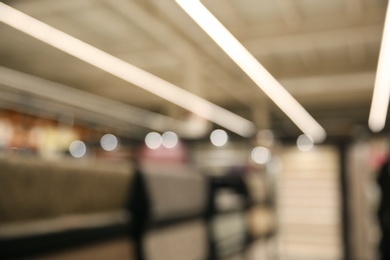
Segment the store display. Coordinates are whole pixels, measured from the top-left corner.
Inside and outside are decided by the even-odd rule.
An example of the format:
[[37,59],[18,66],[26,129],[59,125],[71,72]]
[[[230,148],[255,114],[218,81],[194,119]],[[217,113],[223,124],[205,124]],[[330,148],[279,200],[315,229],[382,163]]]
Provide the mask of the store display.
[[42,160],[36,160],[24,158],[5,158],[0,160],[0,181],[1,185],[0,194],[1,198],[0,203],[0,222],[19,221],[58,217],[69,214],[108,212],[124,208],[128,198],[132,176],[129,165],[95,163],[94,165],[88,164],[81,164],[74,161],[68,161],[54,162]]
[[202,215],[205,210],[208,198],[208,194],[207,179],[187,166],[178,165],[148,164],[141,168],[144,175],[145,183],[149,197],[151,209],[150,208],[151,220],[152,222],[156,222],[174,218],[187,217],[197,215]]
[[260,172],[243,172],[237,173],[233,173],[210,178],[211,194],[211,202],[209,216],[208,214],[210,228],[212,235],[210,238],[210,250],[211,259],[245,259],[247,252],[256,241],[264,239],[268,240],[276,230],[276,226],[275,211],[270,200],[270,191],[265,184],[266,179],[262,176]]
[[[18,157],[0,158],[0,248],[0,259],[6,259],[36,257],[44,259],[48,256],[53,254],[53,259],[60,259],[62,254],[91,259],[98,254],[106,254],[111,255],[112,248],[121,249],[117,254],[122,255],[129,255],[131,243],[124,247],[122,241],[118,244],[108,241],[122,238],[127,241],[131,241],[131,213],[125,209],[132,186],[133,172],[129,164],[125,165],[96,163],[92,164],[81,164],[74,160],[66,160],[57,162]],[[98,243],[102,246],[93,246]]]
[[211,226],[212,230],[214,243],[215,243],[216,255],[218,259],[222,259],[238,252],[243,251],[246,245],[247,233],[245,219],[245,215],[241,212],[237,212],[235,213],[221,214],[217,215],[213,218],[211,222]]
[[234,259],[242,259],[253,240],[263,238],[275,229],[274,217],[262,198],[257,202],[251,197],[255,190],[255,183],[250,189],[243,175],[207,176],[184,164],[143,164],[138,167],[128,164],[101,162],[84,163],[73,159],[58,161],[39,160],[30,158],[11,157],[0,159],[0,243],[1,247],[7,249],[0,252],[0,257],[10,258],[27,257],[34,259],[59,259],[66,257],[73,259],[92,259],[98,255],[113,259],[165,260]]
[[194,219],[196,220],[187,221],[173,225],[168,226],[164,228],[154,229],[147,233],[143,241],[145,249],[145,254],[149,260],[169,260],[173,259],[188,260],[193,260],[206,259],[208,252],[206,223],[200,219]]
[[120,238],[108,242],[98,243],[80,248],[77,248],[61,252],[58,252],[45,255],[40,255],[36,257],[31,258],[31,260],[62,260],[66,259],[77,260],[93,260],[100,259],[121,260],[125,259],[130,260],[135,260],[134,255],[134,248],[133,241],[128,238]]
[[271,234],[275,231],[276,225],[276,219],[275,212],[271,209],[269,207],[257,205],[248,210],[247,216],[248,218],[249,225],[249,229],[251,234],[254,238],[263,237],[264,237]]

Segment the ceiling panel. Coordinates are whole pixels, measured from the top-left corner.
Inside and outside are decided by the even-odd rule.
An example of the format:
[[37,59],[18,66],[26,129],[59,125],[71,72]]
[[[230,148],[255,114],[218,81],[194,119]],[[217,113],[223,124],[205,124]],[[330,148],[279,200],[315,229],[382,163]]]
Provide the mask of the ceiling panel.
[[[366,122],[380,47],[386,0],[333,0],[323,1],[301,0],[204,0],[202,1],[263,65],[320,121],[326,122],[325,126],[331,136],[339,136],[338,129],[349,129],[352,133],[355,126]],[[286,135],[295,135],[293,124],[263,93],[248,77],[188,16],[173,0],[118,0],[114,1],[104,0],[61,1],[41,0],[17,0],[6,2],[14,7],[67,33],[174,84],[256,122],[255,113],[262,109],[270,115],[270,123],[277,131]],[[180,118],[186,112],[164,100],[137,87],[13,29],[0,23],[0,65],[74,87],[145,109]],[[347,111],[360,111],[357,115]]]

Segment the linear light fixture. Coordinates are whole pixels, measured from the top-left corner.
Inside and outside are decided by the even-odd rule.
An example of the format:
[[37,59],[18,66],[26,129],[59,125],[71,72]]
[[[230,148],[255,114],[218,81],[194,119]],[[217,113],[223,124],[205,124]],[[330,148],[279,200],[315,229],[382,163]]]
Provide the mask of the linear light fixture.
[[213,15],[199,0],[175,0],[192,18],[226,53],[269,97],[304,133],[312,137],[315,142],[322,142],[326,137],[326,132],[322,127],[283,87],[249,52]]
[[28,102],[26,102],[26,97],[19,94],[14,93],[7,90],[3,90],[0,87],[0,108],[14,110],[18,112],[25,113],[37,117],[42,117],[48,119],[57,120],[59,119],[58,115],[64,115],[72,120],[74,116],[86,122],[92,122],[98,125],[108,126],[112,127],[121,134],[137,140],[144,140],[144,134],[141,128],[134,128],[133,124],[129,125],[128,123],[109,116],[101,115],[97,113],[64,105],[38,97],[28,98]]
[[180,128],[183,122],[170,117],[131,106],[127,104],[106,98],[84,91],[80,90],[61,84],[41,78],[0,66],[0,84],[33,95],[46,98],[62,104],[83,109],[89,111],[128,123],[159,131],[168,131],[170,126],[175,129],[175,127]]
[[151,74],[103,51],[31,17],[3,3],[0,3],[0,21],[67,53],[124,80],[137,86],[198,115],[244,137],[248,137],[254,134],[256,130],[255,126],[252,122],[187,91],[173,84]]
[[370,129],[374,132],[380,132],[384,128],[386,120],[389,102],[390,92],[390,75],[389,71],[390,65],[390,12],[390,3],[388,3],[387,11],[383,33],[381,46],[377,69],[374,89],[370,112],[368,124]]

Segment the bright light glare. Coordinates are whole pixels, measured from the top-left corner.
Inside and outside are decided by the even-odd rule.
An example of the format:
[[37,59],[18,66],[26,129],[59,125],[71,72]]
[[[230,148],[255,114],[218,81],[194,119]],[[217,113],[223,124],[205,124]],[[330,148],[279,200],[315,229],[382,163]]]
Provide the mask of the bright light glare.
[[271,159],[271,154],[270,150],[265,147],[257,147],[253,149],[251,153],[251,157],[253,161],[259,164],[264,164],[268,163]]
[[299,150],[304,151],[308,151],[312,149],[314,145],[313,139],[311,137],[304,134],[303,134],[299,136],[297,140],[297,146]]
[[218,147],[222,146],[226,144],[228,140],[228,136],[225,130],[217,129],[212,132],[210,136],[210,141],[211,139],[212,144]]
[[148,148],[152,149],[156,149],[160,147],[162,143],[162,138],[160,134],[156,132],[151,132],[147,134],[145,138],[145,143]]
[[379,132],[384,128],[386,119],[389,102],[390,92],[390,75],[389,71],[390,65],[390,12],[390,3],[388,3],[387,12],[382,39],[380,54],[378,62],[377,72],[375,82],[375,84],[368,123],[370,128],[374,132]]
[[316,142],[322,142],[326,137],[326,132],[318,123],[282,86],[245,48],[213,15],[209,12],[205,6],[201,4],[199,0],[175,0],[199,25],[236,63],[275,103],[303,132],[313,137]]
[[174,132],[168,131],[164,133],[163,132],[162,139],[162,145],[166,148],[174,148],[178,143],[178,137]]
[[255,126],[252,122],[187,91],[160,78],[96,48],[69,35],[35,19],[3,3],[0,3],[0,21],[67,53],[126,81],[169,101],[202,117],[226,128],[242,136],[248,137],[255,133]]
[[80,158],[83,157],[86,153],[86,146],[83,141],[77,140],[71,143],[69,147],[69,151],[72,156],[76,158]]
[[101,138],[100,143],[102,148],[106,151],[112,151],[116,149],[118,145],[118,140],[115,135],[110,134],[106,134]]

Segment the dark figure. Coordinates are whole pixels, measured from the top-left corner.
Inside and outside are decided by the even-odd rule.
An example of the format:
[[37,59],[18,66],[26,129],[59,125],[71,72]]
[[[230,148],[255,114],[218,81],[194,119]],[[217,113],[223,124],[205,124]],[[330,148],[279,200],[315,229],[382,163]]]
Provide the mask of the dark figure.
[[390,165],[388,161],[381,167],[377,180],[380,190],[381,194],[381,198],[379,204],[378,215],[379,225],[382,234],[379,246],[380,256],[380,260],[390,260]]

